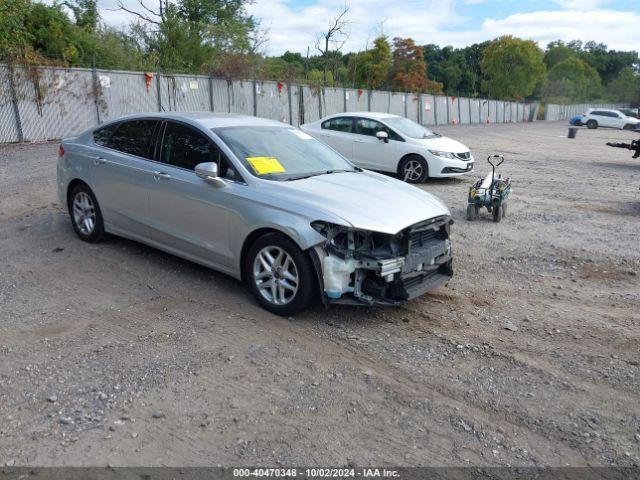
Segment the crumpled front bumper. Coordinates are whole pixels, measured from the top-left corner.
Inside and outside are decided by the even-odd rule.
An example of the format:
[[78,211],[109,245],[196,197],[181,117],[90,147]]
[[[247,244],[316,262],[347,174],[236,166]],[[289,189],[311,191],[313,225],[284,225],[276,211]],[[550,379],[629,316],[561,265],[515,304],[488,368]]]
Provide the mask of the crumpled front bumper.
[[324,304],[393,305],[416,298],[448,282],[453,275],[451,242],[448,233],[448,227],[452,222],[449,216],[407,231],[407,249],[402,254],[392,258],[376,259],[339,259],[320,247],[316,247],[317,259],[317,267],[321,267],[322,273],[319,277],[323,291]]

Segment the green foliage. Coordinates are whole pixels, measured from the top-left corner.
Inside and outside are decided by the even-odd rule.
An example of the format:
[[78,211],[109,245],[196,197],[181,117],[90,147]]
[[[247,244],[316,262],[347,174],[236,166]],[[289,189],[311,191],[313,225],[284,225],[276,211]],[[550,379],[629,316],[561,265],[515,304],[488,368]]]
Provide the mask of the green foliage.
[[552,69],[555,65],[571,58],[575,58],[576,54],[574,50],[570,48],[561,41],[550,42],[547,47],[547,51],[545,52],[544,59],[545,64],[548,70]]
[[0,3],[0,61],[13,61],[20,59],[28,58],[34,55],[32,44],[32,34],[29,30],[25,22],[30,6],[29,0],[2,0]]
[[486,77],[482,84],[483,91],[498,98],[513,100],[514,99],[522,99],[531,95],[535,87],[543,78],[546,72],[546,68],[543,59],[543,53],[535,42],[516,38],[509,36],[503,36],[493,42],[486,48],[482,62],[482,70]]
[[640,76],[631,67],[625,67],[606,87],[610,101],[639,105],[640,103]]
[[555,64],[549,71],[548,75],[547,98],[554,101],[584,102],[601,96],[601,80],[597,71],[584,61],[574,56],[569,57]]
[[484,42],[459,49],[448,46],[442,48],[433,44],[425,45],[424,50],[425,61],[429,67],[430,76],[436,81],[444,84],[444,91],[449,94],[461,95],[474,97],[478,96],[482,77],[481,64],[485,49],[490,42]]
[[374,48],[349,56],[348,70],[352,79],[352,86],[355,88],[380,89],[387,80],[392,61],[392,57],[391,46],[385,37],[378,37],[374,42]]

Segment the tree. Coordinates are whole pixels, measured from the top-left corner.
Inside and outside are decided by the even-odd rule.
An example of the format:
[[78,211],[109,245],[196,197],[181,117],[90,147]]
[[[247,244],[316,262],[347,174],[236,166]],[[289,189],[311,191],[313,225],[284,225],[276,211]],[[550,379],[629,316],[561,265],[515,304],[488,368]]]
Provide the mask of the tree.
[[392,62],[392,57],[391,46],[385,37],[378,37],[374,42],[373,48],[349,57],[349,71],[351,71],[354,79],[354,87],[372,89],[376,89],[380,88],[388,78]]
[[61,3],[72,11],[74,15],[76,25],[93,32],[98,28],[99,15],[97,7],[97,0],[75,0],[74,2],[64,1]]
[[394,38],[394,47],[392,63],[390,85],[396,90],[414,92],[442,93],[443,84],[429,80],[427,76],[427,67],[424,57],[424,53],[421,47],[416,45],[414,41],[410,38]]
[[548,99],[561,102],[581,102],[595,99],[601,95],[601,80],[597,71],[584,61],[572,56],[556,64],[549,70],[548,77],[547,95]]
[[570,58],[576,57],[576,52],[561,41],[557,40],[548,44],[547,49],[544,56],[544,61],[547,68],[549,70],[557,64]]
[[344,7],[337,16],[330,20],[327,30],[322,33],[318,34],[316,41],[316,48],[321,54],[324,60],[323,71],[323,86],[327,86],[327,73],[329,72],[330,52],[339,52],[348,38],[348,34],[346,28],[349,22],[346,17],[349,9],[346,3]]
[[636,105],[640,104],[640,77],[632,68],[626,67],[618,75],[618,76],[607,85],[608,96],[612,101]]
[[486,49],[482,62],[482,70],[487,79],[483,83],[483,90],[493,96],[503,99],[522,99],[531,95],[537,83],[541,81],[546,73],[546,68],[543,61],[543,53],[534,41],[524,40],[510,36],[504,36],[492,42]]
[[0,60],[6,62],[20,61],[34,56],[34,52],[31,44],[32,40],[32,35],[27,26],[25,20],[30,7],[30,0],[2,0],[0,3]]
[[136,16],[138,20],[132,31],[148,52],[151,57],[155,58],[160,68],[166,71],[178,71],[199,72],[221,68],[222,54],[232,55],[249,54],[253,51],[252,34],[256,28],[256,21],[244,11],[248,0],[179,0],[175,2],[168,0],[158,0],[152,5],[139,0],[140,10],[131,10],[120,1],[118,9],[128,12]]

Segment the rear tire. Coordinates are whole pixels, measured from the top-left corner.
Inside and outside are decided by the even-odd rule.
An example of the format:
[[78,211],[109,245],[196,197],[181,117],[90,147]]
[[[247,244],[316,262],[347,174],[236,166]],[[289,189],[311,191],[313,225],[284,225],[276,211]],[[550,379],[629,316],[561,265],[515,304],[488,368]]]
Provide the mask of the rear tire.
[[76,233],[81,240],[91,243],[97,243],[105,239],[104,223],[100,207],[94,194],[87,184],[82,183],[75,186],[69,194],[68,205],[68,209],[73,228]]
[[248,250],[244,267],[245,271],[245,278],[258,302],[264,309],[281,316],[289,316],[303,310],[309,306],[317,295],[317,275],[313,263],[307,254],[301,250],[294,242],[284,235],[279,233],[269,233],[257,239]]
[[501,206],[496,204],[493,208],[493,219],[496,223],[500,222],[503,216],[502,210],[503,210]]
[[418,155],[409,155],[403,159],[400,163],[398,171],[399,178],[405,182],[415,184],[422,183],[428,179],[428,165],[425,159]]
[[588,120],[586,124],[588,129],[597,129],[598,127],[598,122],[592,119],[590,120]]

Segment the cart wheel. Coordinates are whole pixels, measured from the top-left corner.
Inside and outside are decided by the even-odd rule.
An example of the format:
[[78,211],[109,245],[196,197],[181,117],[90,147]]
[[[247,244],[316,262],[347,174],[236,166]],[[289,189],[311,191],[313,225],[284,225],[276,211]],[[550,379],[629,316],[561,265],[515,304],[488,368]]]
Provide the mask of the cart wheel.
[[493,216],[494,222],[500,222],[502,218],[502,213],[503,207],[499,205],[495,205],[493,208]]
[[469,204],[467,208],[466,214],[466,218],[468,221],[472,221],[476,219],[477,217],[477,209],[475,205]]
[[508,204],[506,203],[504,203],[501,208],[502,212],[502,218],[505,218],[507,215],[507,208]]

